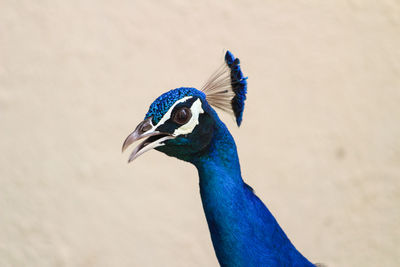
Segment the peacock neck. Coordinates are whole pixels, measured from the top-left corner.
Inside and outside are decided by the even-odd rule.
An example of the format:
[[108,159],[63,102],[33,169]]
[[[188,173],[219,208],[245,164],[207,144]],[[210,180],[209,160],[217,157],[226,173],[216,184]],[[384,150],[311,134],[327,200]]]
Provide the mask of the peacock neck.
[[[219,181],[225,183],[232,183],[232,185],[243,185],[243,181],[241,175],[240,165],[235,142],[230,133],[222,122],[215,127],[213,137],[210,143],[202,153],[192,162],[198,170],[200,177],[200,185],[207,186],[209,182],[215,182]],[[228,180],[220,180],[224,178]]]
[[201,198],[216,255],[221,266],[267,266],[306,266],[314,266],[299,253],[291,243],[273,216],[262,202],[242,180],[239,161],[234,140],[224,124],[221,122],[215,126],[213,139],[206,150],[192,162],[196,167],[198,171]]
[[[195,165],[199,173],[199,181],[201,198],[215,251],[220,264],[223,266],[245,266],[245,262],[238,264],[244,259],[243,254],[246,245],[245,234],[246,228],[241,228],[238,218],[243,214],[242,208],[246,206],[245,199],[246,199],[245,184],[242,179],[241,174],[240,165],[234,140],[224,124],[221,122],[214,130],[214,135],[212,140],[206,151],[192,163]],[[234,261],[236,265],[232,265]]]

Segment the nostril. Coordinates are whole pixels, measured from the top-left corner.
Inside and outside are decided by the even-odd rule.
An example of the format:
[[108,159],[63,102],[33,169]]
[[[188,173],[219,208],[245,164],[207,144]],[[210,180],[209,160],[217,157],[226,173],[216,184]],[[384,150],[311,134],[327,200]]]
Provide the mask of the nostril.
[[153,127],[148,123],[144,123],[143,125],[142,123],[140,130],[141,132],[145,132],[151,129]]
[[142,134],[152,129],[153,127],[151,120],[152,117],[148,118],[143,121],[135,128],[135,132],[137,132],[137,134]]

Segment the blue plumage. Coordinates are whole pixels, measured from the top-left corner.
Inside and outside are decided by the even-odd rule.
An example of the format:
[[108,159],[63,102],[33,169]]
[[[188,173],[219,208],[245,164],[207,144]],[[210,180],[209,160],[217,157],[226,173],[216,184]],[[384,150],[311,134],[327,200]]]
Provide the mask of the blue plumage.
[[188,87],[181,87],[169,91],[163,94],[156,99],[151,105],[145,117],[145,119],[149,117],[153,116],[152,120],[154,124],[157,124],[161,118],[177,100],[189,95],[201,97],[205,99],[205,94],[197,89]]
[[237,125],[241,124],[247,89],[247,84],[239,65],[239,61],[228,51],[225,57],[225,61],[230,71],[230,79],[229,83],[232,88],[233,94],[225,95],[225,89],[214,88],[222,83],[208,83],[208,87],[215,91],[200,91],[194,88],[181,87],[170,91],[157,98],[151,105],[145,119],[125,141],[123,146],[123,150],[136,140],[146,138],[131,154],[130,161],[139,155],[153,148],[166,154],[191,163],[197,168],[199,175],[200,192],[203,206],[216,255],[221,266],[269,266],[273,267],[284,266],[314,266],[296,250],[273,216],[262,202],[244,182],[241,176],[240,164],[234,139],[212,106],[224,108],[223,101],[227,101],[236,117]]
[[247,89],[247,77],[244,77],[240,67],[240,60],[234,57],[230,51],[227,51],[225,57],[225,61],[228,66],[231,70],[230,76],[231,78],[232,89],[235,94],[231,101],[232,109],[236,118],[237,125],[239,126],[241,125],[244,108],[244,103],[246,99]]

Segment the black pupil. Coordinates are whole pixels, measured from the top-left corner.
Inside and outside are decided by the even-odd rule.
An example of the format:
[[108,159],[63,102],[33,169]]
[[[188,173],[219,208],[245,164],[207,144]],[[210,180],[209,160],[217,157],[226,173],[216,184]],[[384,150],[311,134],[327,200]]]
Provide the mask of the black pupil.
[[179,124],[183,124],[187,122],[189,120],[190,116],[190,110],[187,108],[181,108],[175,115],[175,122],[177,122]]

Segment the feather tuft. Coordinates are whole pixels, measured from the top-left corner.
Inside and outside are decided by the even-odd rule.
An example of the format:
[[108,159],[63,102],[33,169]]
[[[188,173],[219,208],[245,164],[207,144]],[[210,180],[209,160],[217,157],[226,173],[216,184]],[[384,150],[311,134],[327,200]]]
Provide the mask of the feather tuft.
[[247,77],[244,77],[240,67],[240,60],[234,57],[230,51],[227,51],[225,55],[225,62],[209,79],[202,88],[201,91],[205,93],[207,101],[213,106],[234,115],[238,126],[241,125],[244,108],[244,103],[246,99],[247,87]]

